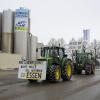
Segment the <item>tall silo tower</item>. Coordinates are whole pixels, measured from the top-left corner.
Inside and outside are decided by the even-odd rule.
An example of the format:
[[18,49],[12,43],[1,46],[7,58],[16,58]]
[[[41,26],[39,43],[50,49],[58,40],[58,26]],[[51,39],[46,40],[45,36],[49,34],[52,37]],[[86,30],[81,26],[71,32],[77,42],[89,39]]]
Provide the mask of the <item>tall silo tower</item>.
[[13,16],[13,12],[9,9],[10,10],[5,10],[3,11],[2,20],[2,51],[8,53],[12,53],[13,49],[13,29],[14,23]]
[[27,44],[27,58],[31,60],[32,59],[31,56],[31,46],[32,38],[32,34],[30,33],[28,33],[28,37]]
[[36,54],[37,44],[38,38],[37,37],[32,35],[31,38],[31,59],[34,61],[38,60],[37,59]]
[[41,58],[41,48],[45,47],[44,46],[44,44],[42,43],[37,43],[37,47],[36,58],[39,59]]
[[2,36],[2,13],[0,13],[0,49],[1,51],[1,47],[2,43],[1,44],[2,40],[1,42]]
[[37,54],[36,49],[37,51],[37,43],[38,45],[37,41],[38,43],[38,38],[30,33],[28,34],[27,47],[27,58],[31,60],[36,61],[37,59]]
[[29,23],[29,10],[24,8],[18,8],[20,9],[16,9],[15,15],[15,19],[14,32],[14,52],[18,54],[21,54],[23,56],[21,57],[27,58],[27,46],[28,40],[29,26],[30,26]]

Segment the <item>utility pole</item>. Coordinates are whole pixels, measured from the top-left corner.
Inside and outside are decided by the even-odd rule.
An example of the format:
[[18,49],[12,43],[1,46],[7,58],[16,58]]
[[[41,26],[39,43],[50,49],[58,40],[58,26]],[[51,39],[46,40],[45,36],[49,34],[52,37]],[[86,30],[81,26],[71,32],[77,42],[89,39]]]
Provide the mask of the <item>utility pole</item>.
[[96,62],[96,48],[94,48],[95,52],[95,64]]
[[95,60],[95,64],[96,62],[96,51],[97,43],[95,39],[94,41],[94,48]]

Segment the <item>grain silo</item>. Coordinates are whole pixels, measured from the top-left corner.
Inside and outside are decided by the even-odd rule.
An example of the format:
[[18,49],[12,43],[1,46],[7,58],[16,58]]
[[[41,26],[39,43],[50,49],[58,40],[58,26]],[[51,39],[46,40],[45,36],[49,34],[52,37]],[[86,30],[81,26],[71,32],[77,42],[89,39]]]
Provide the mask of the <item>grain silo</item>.
[[24,8],[18,8],[20,9],[16,9],[15,15],[15,19],[14,32],[14,52],[18,54],[21,54],[23,58],[27,58],[27,54],[28,50],[27,49],[28,39],[29,25],[29,10]]
[[27,43],[28,41],[27,46],[27,57],[30,61],[32,59],[31,56],[31,46],[32,34],[30,33],[28,33],[28,38]]
[[37,59],[41,58],[41,50],[44,46],[43,43],[37,43],[37,51],[36,55]]
[[31,42],[31,57],[33,61],[36,61],[37,57],[36,58],[36,53],[37,43],[38,39],[37,41],[37,37],[32,35]]
[[1,45],[2,40],[1,42],[2,36],[2,13],[0,13],[0,49],[1,51],[1,47],[2,43]]
[[9,9],[10,10],[5,10],[3,11],[2,20],[2,51],[7,53],[11,53],[13,50],[12,51],[13,47],[12,48],[13,44],[13,28],[14,24],[13,17],[13,12]]

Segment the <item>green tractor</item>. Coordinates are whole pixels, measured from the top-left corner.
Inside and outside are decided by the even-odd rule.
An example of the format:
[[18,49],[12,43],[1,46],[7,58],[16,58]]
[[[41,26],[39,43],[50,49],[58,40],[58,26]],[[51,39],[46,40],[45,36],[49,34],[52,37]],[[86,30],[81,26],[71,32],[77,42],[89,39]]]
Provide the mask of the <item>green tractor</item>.
[[42,50],[42,57],[44,58],[40,59],[37,60],[43,60],[43,59],[47,61],[47,80],[54,81],[58,81],[62,78],[64,81],[69,80],[71,79],[72,75],[72,67],[71,60],[67,58],[67,55],[65,55],[65,49],[60,47],[44,47]]
[[[70,59],[68,59],[66,54],[65,53],[65,49],[61,47],[43,47],[41,50],[41,55],[42,57],[38,59],[37,60],[37,61],[32,63],[30,68],[27,66],[28,67],[21,72],[21,70],[22,70],[20,66],[19,71],[19,78],[26,79],[30,80],[28,81],[41,80],[46,80],[50,81],[57,82],[62,78],[64,82],[65,81],[70,80],[72,76],[72,63]],[[24,77],[21,77],[21,73],[24,73]],[[25,70],[26,70],[28,71],[25,72]]]
[[87,75],[91,74],[95,74],[95,60],[92,54],[93,53],[85,53],[87,52],[78,53],[77,50],[73,57],[74,59],[73,63],[74,67],[74,71],[73,69],[74,73],[81,74],[83,69],[84,71],[85,69],[85,74],[89,74]]

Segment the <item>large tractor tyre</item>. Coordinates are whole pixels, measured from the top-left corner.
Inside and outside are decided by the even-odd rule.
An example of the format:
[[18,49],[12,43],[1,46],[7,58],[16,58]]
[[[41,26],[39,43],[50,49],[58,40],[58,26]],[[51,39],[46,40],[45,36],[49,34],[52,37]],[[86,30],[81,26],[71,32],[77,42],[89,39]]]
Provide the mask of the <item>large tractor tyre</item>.
[[86,75],[90,75],[91,73],[91,65],[86,65],[85,72]]
[[72,72],[73,74],[72,70],[72,66],[70,62],[68,62],[68,64],[67,62],[63,68],[62,67],[62,72],[61,76],[64,82],[65,81],[70,80],[72,76]]
[[77,74],[77,70],[76,66],[78,65],[74,64],[73,67],[73,74]]
[[85,74],[87,75],[91,74],[89,72],[85,70]]
[[48,79],[53,82],[58,82],[61,78],[61,69],[59,65],[52,65],[49,70],[49,75]]
[[47,70],[46,74],[47,72],[46,76],[46,80],[49,81],[50,79],[50,74],[51,70],[50,72],[51,68],[49,67],[48,66]]
[[95,69],[92,69],[91,74],[95,75],[93,74],[95,74]]
[[91,70],[92,68],[91,73],[91,74],[95,74],[95,66],[93,64]]

